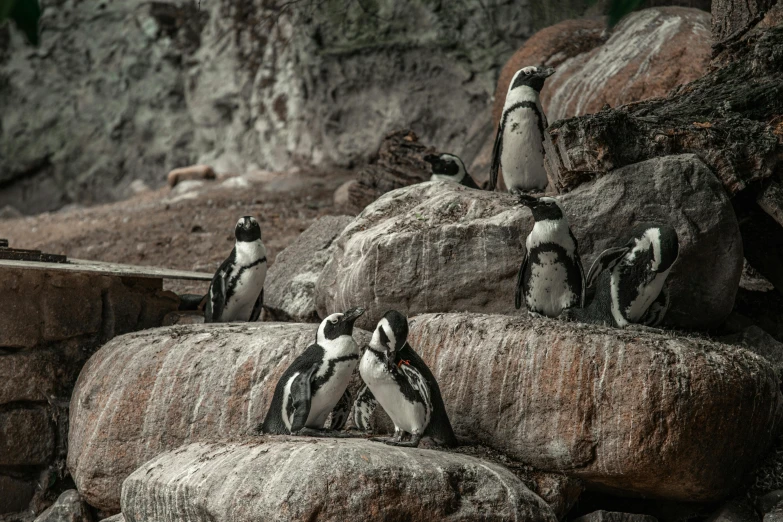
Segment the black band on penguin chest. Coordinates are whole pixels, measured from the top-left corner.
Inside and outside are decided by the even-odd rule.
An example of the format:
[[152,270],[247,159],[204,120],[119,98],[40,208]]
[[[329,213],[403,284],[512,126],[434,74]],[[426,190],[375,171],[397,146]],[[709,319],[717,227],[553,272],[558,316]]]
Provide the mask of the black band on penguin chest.
[[653,253],[651,249],[637,253],[632,264],[621,263],[612,271],[617,273],[617,292],[619,308],[622,315],[626,318],[626,311],[630,306],[639,296],[640,288],[644,288],[654,280],[658,273],[651,271],[651,266],[653,259]]
[[512,112],[520,108],[531,109],[535,115],[537,124],[542,141],[544,137],[544,125],[542,116],[536,104],[531,101],[524,101],[515,103],[508,108],[503,114],[502,128],[505,128],[506,123]]
[[229,299],[234,295],[237,285],[242,275],[245,271],[263,263],[267,260],[265,256],[248,265],[240,267],[235,275],[230,278],[226,290],[226,295],[225,302],[228,303]]
[[336,365],[341,362],[353,360],[357,360],[359,358],[358,354],[351,354],[330,359],[324,362],[328,365],[326,372],[322,376],[316,377],[312,380],[311,387],[311,394],[314,396],[317,391],[334,376]]

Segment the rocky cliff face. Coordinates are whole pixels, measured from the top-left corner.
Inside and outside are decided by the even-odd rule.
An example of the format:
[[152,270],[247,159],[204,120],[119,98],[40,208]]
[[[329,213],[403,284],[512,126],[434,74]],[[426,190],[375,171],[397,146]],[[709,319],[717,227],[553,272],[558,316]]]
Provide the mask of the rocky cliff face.
[[[134,178],[160,185],[168,169],[199,160],[212,162],[219,171],[239,171],[253,165],[279,169],[298,163],[350,165],[366,159],[390,130],[409,124],[432,143],[471,157],[480,144],[476,137],[488,122],[487,114],[497,70],[535,27],[557,20],[548,11],[532,14],[526,3],[501,0],[486,2],[360,2],[333,0],[327,2],[256,0],[77,2],[42,0],[42,47],[28,47],[21,35],[6,27],[0,30],[0,204],[10,203],[25,212],[49,210],[71,202],[92,203],[125,196]],[[559,17],[579,16],[581,2],[563,0]]]

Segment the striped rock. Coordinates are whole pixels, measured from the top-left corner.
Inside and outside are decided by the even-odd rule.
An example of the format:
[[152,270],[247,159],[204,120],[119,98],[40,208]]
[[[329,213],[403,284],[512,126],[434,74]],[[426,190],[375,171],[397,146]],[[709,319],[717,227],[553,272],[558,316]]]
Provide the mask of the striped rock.
[[733,491],[768,449],[782,426],[783,398],[775,372],[767,361],[749,351],[695,337],[677,337],[662,331],[613,329],[547,319],[471,314],[429,314],[412,318],[409,340],[437,378],[446,406],[457,435],[480,442],[542,470],[561,470],[585,480],[589,486],[649,497],[687,501],[709,501],[721,499]]
[[[70,419],[68,467],[80,492],[90,505],[110,513],[119,512],[122,481],[142,464],[163,452],[191,442],[238,436],[251,432],[266,414],[276,383],[289,364],[314,341],[317,324],[238,323],[176,326],[143,331],[114,338],[91,357],[80,374],[70,403]],[[355,331],[354,336],[361,344],[370,340],[367,332]]]
[[546,503],[527,489],[515,475],[501,466],[469,456],[422,449],[393,449],[380,443],[354,439],[306,439],[289,437],[259,438],[255,440],[224,444],[195,444],[162,454],[142,466],[125,481],[122,491],[122,509],[126,522],[195,522],[314,521],[363,522],[369,520],[402,520],[414,522],[447,521],[495,521],[520,520],[556,522],[555,515]]

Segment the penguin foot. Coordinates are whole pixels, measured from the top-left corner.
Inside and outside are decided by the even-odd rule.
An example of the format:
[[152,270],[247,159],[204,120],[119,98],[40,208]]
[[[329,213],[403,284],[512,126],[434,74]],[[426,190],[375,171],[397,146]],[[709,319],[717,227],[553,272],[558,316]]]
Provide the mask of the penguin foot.
[[394,439],[393,438],[385,437],[372,437],[368,440],[388,444],[394,443]]
[[391,440],[388,440],[383,443],[391,446],[400,447],[410,447],[414,448],[419,446],[419,441],[413,441],[415,440],[407,441],[401,441],[399,442]]
[[546,316],[542,314],[536,312],[530,311],[527,312],[529,318],[545,318]]

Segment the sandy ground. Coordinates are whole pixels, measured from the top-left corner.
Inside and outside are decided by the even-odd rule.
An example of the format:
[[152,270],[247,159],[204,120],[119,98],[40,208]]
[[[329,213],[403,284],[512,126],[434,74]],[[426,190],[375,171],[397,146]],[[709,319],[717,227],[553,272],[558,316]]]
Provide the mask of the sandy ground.
[[[233,248],[233,229],[238,218],[245,215],[255,216],[259,221],[270,262],[318,217],[342,213],[333,203],[333,191],[352,175],[344,171],[287,173],[254,172],[223,180],[199,182],[184,182],[176,187],[145,191],[128,200],[87,208],[73,208],[21,218],[0,221],[0,238],[8,238],[11,247],[40,250],[75,258],[153,266],[213,273]],[[205,293],[209,282],[167,281],[163,287],[178,292]]]

